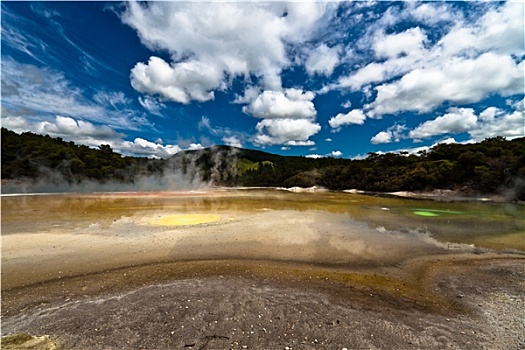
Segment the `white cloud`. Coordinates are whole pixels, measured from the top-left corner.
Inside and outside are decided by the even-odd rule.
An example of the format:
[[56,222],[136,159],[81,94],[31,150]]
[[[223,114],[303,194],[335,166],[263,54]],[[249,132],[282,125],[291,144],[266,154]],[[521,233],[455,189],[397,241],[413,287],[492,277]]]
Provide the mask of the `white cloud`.
[[317,74],[325,75],[326,76],[330,76],[335,68],[339,63],[339,57],[342,51],[342,47],[338,45],[330,48],[324,43],[313,49],[307,49],[306,52],[308,56],[305,63],[305,67],[307,72],[310,76]]
[[525,111],[525,97],[520,100],[514,102],[510,101],[510,105],[512,105],[515,110],[518,111]]
[[199,143],[191,143],[188,147],[187,149],[190,150],[198,150],[206,148],[201,144]]
[[85,121],[57,115],[54,119],[42,121],[34,121],[21,117],[2,117],[2,126],[18,133],[25,132],[33,132],[38,134],[47,135],[54,137],[61,137],[67,140],[73,140],[91,146],[97,146],[101,144],[123,136],[125,135],[116,132],[108,126],[102,125],[98,125]]
[[454,10],[449,9],[448,4],[438,4],[430,2],[425,2],[421,3],[410,3],[407,5],[416,5],[409,10],[411,16],[420,21],[426,24],[434,25],[440,22],[448,22],[452,20],[456,19],[457,14]]
[[226,136],[222,138],[222,140],[226,145],[234,147],[241,148],[243,147],[241,140],[236,136]]
[[352,105],[351,101],[348,100],[346,101],[342,104],[340,105],[344,108],[350,108]]
[[[27,132],[31,132],[43,135],[48,135],[52,137],[60,137],[67,141],[73,141],[77,144],[85,145],[91,147],[97,147],[102,144],[108,144],[117,152],[126,155],[144,157],[167,158],[183,149],[177,145],[163,145],[162,140],[158,139],[154,142],[148,141],[142,138],[136,138],[132,141],[127,141],[122,138],[126,135],[117,132],[108,126],[102,125],[98,125],[82,120],[78,120],[70,117],[56,116],[55,118],[44,121],[36,121],[21,117],[2,117],[2,126],[18,133]],[[189,149],[198,149],[203,147],[200,145],[190,145]]]
[[[434,143],[430,146],[424,146],[409,148],[404,148],[391,151],[389,152],[398,154],[400,153],[417,154],[421,152],[428,152],[429,150],[437,145],[442,144],[448,144],[457,143],[455,139],[451,137],[438,141]],[[382,152],[376,152],[380,154],[385,154]],[[464,143],[471,143],[468,141],[466,142],[461,142]]]
[[523,62],[517,65],[510,56],[486,53],[474,59],[462,58],[454,58],[439,67],[416,69],[405,75],[400,80],[376,87],[377,97],[374,102],[366,106],[374,115],[391,114],[403,111],[410,111],[427,112],[447,101],[461,104],[478,102],[492,93],[496,91],[505,96],[523,93],[524,78],[523,74],[524,66]]
[[427,121],[421,124],[413,130],[409,132],[409,137],[416,139],[429,138],[438,135],[452,133],[457,133],[466,132],[476,125],[478,119],[472,108],[461,108],[457,109],[451,109],[448,113],[433,120]]
[[316,159],[323,158],[324,156],[317,154],[308,154],[310,155],[306,155],[305,158],[309,158]]
[[334,141],[330,138],[326,138],[325,141],[327,142],[331,142]]
[[161,109],[166,108],[166,105],[162,103],[155,98],[150,96],[146,96],[144,97],[138,96],[138,100],[142,107],[149,111],[151,113],[155,115],[162,116],[161,112],[160,111]]
[[329,124],[331,128],[337,131],[344,125],[352,124],[356,124],[360,125],[364,124],[366,117],[361,109],[354,109],[345,114],[340,113],[333,117],[329,120]]
[[421,124],[409,132],[408,136],[416,140],[420,139],[429,138],[439,135],[446,134],[456,134],[465,132],[469,134],[472,142],[477,142],[489,137],[502,136],[510,139],[525,136],[525,112],[518,107],[516,110],[508,112],[502,110],[494,107],[489,107],[479,113],[479,117],[475,116],[473,108],[466,108],[452,109],[447,113],[432,120],[427,121]]
[[113,148],[120,153],[132,155],[137,156],[142,156],[158,158],[167,158],[183,150],[179,146],[175,145],[164,145],[157,143],[148,141],[144,139],[140,138],[135,138],[134,141],[129,141],[119,140],[112,145]]
[[385,143],[398,142],[402,138],[404,138],[403,133],[407,128],[403,125],[395,124],[387,129],[386,131],[382,131],[377,134],[370,140],[372,144],[381,144]]
[[258,118],[264,119],[256,125],[257,133],[253,139],[254,144],[259,145],[269,145],[280,144],[288,146],[311,146],[316,144],[308,138],[319,132],[321,128],[319,124],[315,123],[315,119],[317,112],[312,101],[316,95],[312,92],[291,88],[282,91],[266,90],[254,98],[254,94],[250,92],[245,94],[242,100],[246,102],[250,95],[253,99],[249,105],[243,107],[243,112]]
[[392,142],[392,133],[388,131],[382,131],[380,132],[371,138],[371,140],[370,140],[372,144],[379,144],[388,143]]
[[240,104],[247,104],[251,103],[260,95],[261,91],[258,87],[252,86],[247,86],[244,91],[244,95],[242,96],[236,94],[236,96],[233,102],[233,103]]
[[524,46],[525,34],[523,30],[524,18],[524,7],[522,3],[509,1],[499,7],[493,8],[488,11],[480,18],[478,22],[471,25],[467,25],[459,21],[454,28],[446,35],[442,38],[438,44],[444,53],[448,55],[454,54],[483,52],[490,51],[501,54],[514,54],[519,55],[523,54]]
[[213,98],[213,90],[225,87],[233,77],[242,76],[247,78],[251,75],[262,78],[263,88],[276,91],[281,88],[280,72],[292,64],[287,52],[288,45],[297,45],[305,42],[326,18],[324,16],[328,8],[336,7],[322,2],[292,3],[256,3],[252,2],[242,3],[152,2],[145,5],[130,1],[121,17],[122,21],[135,29],[143,43],[152,50],[166,50],[170,52],[173,63],[165,65],[159,69],[171,76],[176,75],[178,79],[163,79],[155,74],[155,70],[146,68],[152,65],[152,61],[147,65],[138,62],[132,73],[133,85],[138,91],[159,94],[176,102],[187,103],[192,100],[205,101]]
[[312,101],[315,97],[314,93],[308,91],[304,92],[300,89],[285,89],[283,92],[279,91],[265,91],[258,96],[252,103],[247,106],[243,107],[243,112],[259,118],[286,118],[290,119],[307,118],[314,118],[317,113],[314,105]]
[[373,48],[378,58],[396,58],[402,54],[409,55],[415,52],[422,51],[424,43],[427,39],[427,37],[419,27],[414,28],[410,28],[403,32],[394,34],[386,35],[383,32],[377,35],[373,44]]
[[319,124],[307,119],[264,119],[256,125],[257,133],[254,137],[254,143],[260,145],[271,145],[280,144],[289,146],[293,145],[306,144],[311,145],[314,143],[308,139],[319,132],[321,128]]
[[486,109],[479,114],[479,117],[482,121],[487,122],[493,121],[496,116],[497,115],[502,113],[502,111],[495,107],[490,107]]
[[[364,85],[374,82],[379,82],[385,79],[386,75],[386,68],[384,64],[373,62],[360,69],[355,73],[349,76],[339,77],[337,84],[332,84],[332,88],[338,89],[351,87],[351,89],[356,90],[360,89]],[[326,89],[322,90],[326,92]]]
[[1,27],[2,45],[5,45],[21,52],[29,56],[38,62],[45,64],[44,59],[48,58],[49,56],[42,57],[41,52],[49,53],[53,51],[50,46],[36,35],[32,35],[26,31],[22,30],[22,28],[31,28],[35,25],[33,22],[11,10],[8,6],[2,6],[1,9],[3,26]]
[[291,140],[293,141],[287,141],[285,144],[288,146],[314,146],[315,144],[315,142],[311,140],[301,141]]
[[216,66],[207,64],[199,61],[189,61],[169,64],[159,57],[152,56],[147,64],[139,62],[135,66],[131,71],[131,84],[134,89],[140,92],[153,95],[158,95],[170,100],[181,103],[186,104],[193,100],[202,102],[214,99],[214,94],[213,90],[224,88],[223,77],[223,73]]
[[138,114],[127,104],[131,102],[122,92],[99,92],[94,95],[92,100],[87,98],[82,90],[74,86],[60,73],[46,68],[42,68],[32,65],[17,63],[10,59],[3,58],[1,63],[2,97],[2,106],[5,110],[1,117],[18,116],[45,119],[54,118],[55,115],[64,115],[96,123],[103,123],[116,128],[134,130],[151,125],[142,115]]
[[511,139],[519,137],[525,137],[525,115],[524,111],[517,110],[510,113],[502,113],[498,114],[492,119],[487,119],[483,120],[470,130],[469,133],[473,141],[481,141],[489,137],[502,136]]
[[337,150],[324,155],[317,154],[313,154],[305,155],[306,158],[318,159],[328,157],[341,157],[343,153],[341,151]]
[[131,103],[131,100],[127,98],[123,92],[103,91],[99,91],[93,96],[93,100],[102,105],[108,105],[115,109],[121,108]]
[[[491,95],[511,96],[523,93],[524,79],[524,34],[523,27],[524,9],[523,4],[512,2],[482,7],[483,13],[477,19],[473,16],[467,20],[457,11],[447,4],[417,3],[407,3],[403,11],[391,10],[396,7],[389,8],[380,20],[371,23],[367,29],[367,34],[358,41],[357,49],[374,52],[380,60],[369,62],[358,61],[357,68],[320,91],[324,92],[335,89],[349,89],[362,92],[369,103],[365,104],[364,109],[369,117],[379,117],[384,114],[394,114],[405,111],[429,112],[447,102],[451,105],[458,105],[478,102]],[[446,33],[440,38],[434,38],[435,42],[431,41],[419,27],[412,27],[404,31],[385,35],[392,30],[392,26],[401,21],[415,19],[432,26],[438,25]],[[377,94],[370,93],[372,88]]]

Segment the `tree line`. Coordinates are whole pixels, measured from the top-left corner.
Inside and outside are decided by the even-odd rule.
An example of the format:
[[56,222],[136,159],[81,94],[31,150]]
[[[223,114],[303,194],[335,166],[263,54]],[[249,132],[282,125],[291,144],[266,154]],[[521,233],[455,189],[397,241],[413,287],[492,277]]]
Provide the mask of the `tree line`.
[[465,144],[441,144],[417,154],[371,153],[364,159],[352,160],[327,157],[316,159],[302,157],[277,155],[259,151],[220,146],[201,150],[181,152],[166,160],[123,156],[113,151],[109,145],[101,145],[97,148],[91,148],[61,139],[26,132],[21,134],[2,128],[1,176],[3,180],[29,180],[44,179],[48,181],[66,181],[70,183],[79,183],[85,180],[94,180],[101,183],[112,181],[133,184],[138,176],[159,176],[176,173],[209,184],[224,186],[255,186],[302,187],[321,186],[333,190],[356,189],[382,192],[448,189],[489,194],[508,192],[513,194],[510,199],[525,200],[525,138],[510,140],[500,137],[489,138],[479,143]]

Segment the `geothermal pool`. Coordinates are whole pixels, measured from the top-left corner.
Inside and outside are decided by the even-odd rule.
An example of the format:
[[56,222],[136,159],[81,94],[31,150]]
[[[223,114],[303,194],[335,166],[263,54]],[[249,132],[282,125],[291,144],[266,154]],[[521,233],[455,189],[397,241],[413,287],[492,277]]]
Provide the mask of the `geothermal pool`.
[[[430,315],[445,313],[466,313],[469,306],[444,297],[462,286],[447,279],[451,270],[457,275],[469,271],[483,280],[482,272],[493,267],[507,271],[509,278],[503,282],[494,277],[494,283],[508,283],[523,292],[525,238],[523,205],[468,202],[442,202],[334,192],[293,192],[276,189],[213,189],[205,191],[2,196],[2,304],[3,328],[10,333],[30,332],[54,335],[68,346],[120,348],[117,340],[133,326],[129,325],[101,338],[95,326],[86,331],[79,320],[92,311],[106,326],[111,316],[93,305],[108,305],[112,298],[126,300],[127,295],[142,295],[139,300],[168,310],[178,304],[149,300],[156,287],[160,294],[202,292],[201,301],[214,290],[221,290],[222,298],[213,299],[196,314],[179,319],[175,330],[153,336],[165,323],[132,341],[135,347],[172,348],[182,347],[209,348],[243,348],[235,334],[256,349],[284,345],[285,331],[276,338],[268,336],[269,324],[257,339],[248,329],[243,339],[239,332],[220,336],[195,329],[196,316],[231,306],[259,300],[252,308],[242,308],[244,320],[257,310],[259,316],[277,307],[264,304],[291,294],[293,299],[281,301],[281,306],[304,300],[291,310],[290,320],[306,325],[301,309],[314,300],[322,300],[310,310],[324,309],[340,318],[348,317],[342,308],[353,299],[352,309],[363,307],[374,309],[379,306],[398,311],[414,310]],[[358,343],[359,335],[345,335],[339,330],[322,344],[303,340],[314,330],[295,331],[302,336],[301,348],[333,348],[334,344],[374,345],[378,338],[368,343]],[[132,317],[155,325],[151,312],[141,309]],[[121,302],[118,310],[138,308],[136,301]],[[423,332],[419,341],[415,337],[410,343],[423,346],[425,337],[434,338]],[[525,337],[522,329],[508,339],[511,343]],[[448,334],[450,342],[464,346],[467,338],[456,339]],[[481,336],[476,344],[498,345]],[[388,347],[407,343],[402,336],[399,343],[378,343]],[[59,316],[65,324],[49,322],[49,318]],[[371,302],[369,296],[382,295],[381,302]],[[524,323],[521,318],[510,326],[519,329]],[[286,315],[280,315],[273,325],[282,323]],[[326,330],[319,338],[328,336]]]

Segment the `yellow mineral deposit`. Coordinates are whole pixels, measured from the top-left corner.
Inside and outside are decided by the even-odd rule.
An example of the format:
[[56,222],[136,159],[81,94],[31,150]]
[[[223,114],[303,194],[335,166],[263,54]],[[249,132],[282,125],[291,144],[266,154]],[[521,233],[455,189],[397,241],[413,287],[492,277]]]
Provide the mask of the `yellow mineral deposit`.
[[206,224],[212,223],[221,220],[221,216],[214,214],[175,214],[171,215],[165,215],[154,219],[150,221],[150,225],[159,226],[188,226]]

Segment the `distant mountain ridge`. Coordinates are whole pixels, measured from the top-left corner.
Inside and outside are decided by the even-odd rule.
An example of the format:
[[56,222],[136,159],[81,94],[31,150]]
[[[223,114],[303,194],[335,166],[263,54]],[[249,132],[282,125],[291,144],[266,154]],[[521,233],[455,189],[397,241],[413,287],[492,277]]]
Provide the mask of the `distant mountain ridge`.
[[286,156],[270,153],[258,150],[247,149],[224,145],[218,145],[210,147],[196,150],[188,150],[182,151],[176,154],[169,158],[170,159],[182,157],[187,156],[200,156],[206,154],[219,154],[224,156],[229,155],[233,156],[237,158],[243,158],[253,162],[257,162],[268,161],[274,162],[279,160]]
[[293,156],[284,156],[265,152],[222,145],[203,149],[182,151],[167,159],[151,159],[122,156],[114,151],[107,145],[100,145],[97,149],[76,145],[58,138],[27,133],[18,134],[2,127],[2,185],[16,182],[78,185],[90,180],[94,186],[108,184],[110,190],[122,188],[121,184],[127,184],[126,190],[160,189],[173,189],[183,183],[186,189],[204,185],[237,186],[306,187],[319,186],[334,190],[357,189],[368,191],[387,192],[450,189],[471,193],[503,194],[510,199],[525,200],[525,138],[510,140],[500,137],[490,138],[476,144],[440,144],[416,155],[378,154],[370,153],[366,159],[354,160],[327,157],[316,159]]

